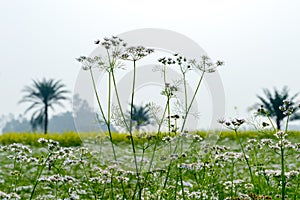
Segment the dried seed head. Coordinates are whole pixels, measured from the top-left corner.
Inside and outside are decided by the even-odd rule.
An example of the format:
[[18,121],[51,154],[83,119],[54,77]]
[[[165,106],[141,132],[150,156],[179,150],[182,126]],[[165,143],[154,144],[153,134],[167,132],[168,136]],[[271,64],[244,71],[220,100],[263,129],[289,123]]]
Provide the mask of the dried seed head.
[[269,126],[269,124],[265,122],[262,122],[262,126],[265,127]]

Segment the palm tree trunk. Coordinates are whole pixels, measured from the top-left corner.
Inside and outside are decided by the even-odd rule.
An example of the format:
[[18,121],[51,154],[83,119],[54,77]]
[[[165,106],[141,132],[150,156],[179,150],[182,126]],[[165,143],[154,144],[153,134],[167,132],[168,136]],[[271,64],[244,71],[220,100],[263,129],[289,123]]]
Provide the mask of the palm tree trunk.
[[280,122],[282,121],[277,118],[276,120],[277,130],[280,130],[281,128]]
[[45,104],[45,109],[44,116],[45,114],[44,128],[44,134],[47,134],[48,124],[48,104]]

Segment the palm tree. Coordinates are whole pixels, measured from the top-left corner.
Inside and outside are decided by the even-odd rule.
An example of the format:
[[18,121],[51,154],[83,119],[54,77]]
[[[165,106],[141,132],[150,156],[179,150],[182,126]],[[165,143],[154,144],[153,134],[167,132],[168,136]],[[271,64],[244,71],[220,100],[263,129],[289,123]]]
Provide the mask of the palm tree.
[[27,86],[22,90],[25,94],[20,102],[21,103],[25,102],[29,102],[32,104],[26,109],[25,113],[31,110],[34,110],[30,121],[32,127],[35,131],[39,127],[43,128],[45,134],[47,134],[48,126],[48,116],[49,108],[54,109],[55,104],[62,106],[64,105],[60,102],[69,98],[64,95],[70,91],[64,90],[65,86],[60,80],[56,81],[53,79],[46,80],[45,77],[42,81],[34,80],[32,86]]
[[281,123],[284,118],[288,116],[284,114],[284,113],[280,108],[283,104],[284,99],[285,100],[289,100],[290,104],[289,105],[294,107],[293,113],[294,114],[290,116],[290,121],[295,120],[299,120],[300,118],[300,114],[294,112],[298,109],[298,106],[294,106],[296,104],[295,99],[298,95],[298,93],[292,96],[290,96],[287,86],[284,86],[281,92],[278,89],[274,88],[274,93],[272,94],[270,90],[266,89],[263,90],[265,97],[264,97],[257,95],[257,97],[260,101],[260,106],[261,104],[266,111],[267,111],[269,116],[275,118],[277,128],[279,131],[281,127]]
[[[132,109],[133,111],[131,117],[131,119],[134,123],[135,121],[135,127],[138,132],[142,126],[145,126],[150,124],[151,122],[151,118],[150,113],[149,115],[150,110],[148,106],[149,105],[143,106],[139,106],[133,105]],[[128,116],[130,120],[130,112],[128,115]]]

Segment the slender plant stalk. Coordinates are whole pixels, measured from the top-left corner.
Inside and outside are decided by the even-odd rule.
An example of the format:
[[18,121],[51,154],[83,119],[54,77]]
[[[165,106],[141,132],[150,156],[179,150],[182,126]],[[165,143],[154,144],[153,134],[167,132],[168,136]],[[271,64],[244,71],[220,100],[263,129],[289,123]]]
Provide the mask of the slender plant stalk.
[[136,73],[136,62],[134,59],[133,64],[134,64],[133,75],[132,92],[131,98],[130,113],[130,123],[129,130],[131,143],[134,156],[135,167],[136,169],[136,174],[139,175],[138,165],[137,162],[135,146],[133,138],[132,129],[132,119],[133,111],[134,101],[135,89]]
[[123,195],[123,199],[127,199],[127,197],[124,186],[123,181],[121,183],[123,184],[121,184]]
[[[97,193],[96,193],[94,188],[93,188],[88,180],[88,176],[87,175],[86,170],[83,163],[81,161],[81,165],[83,169],[84,176],[86,177],[87,181],[87,183],[89,187],[93,193],[94,197],[95,200],[97,199]],[[81,158],[80,158],[81,160],[83,159]]]
[[269,121],[270,122],[273,129],[275,132],[277,130],[274,125],[274,124],[269,115],[267,115],[267,117]]
[[287,120],[285,128],[285,133],[287,133],[288,129],[288,124],[290,119],[290,115],[288,115],[287,118]]
[[254,181],[252,170],[251,166],[249,162],[249,160],[246,155],[243,144],[242,143],[240,140],[240,139],[238,135],[237,129],[234,129],[236,136],[237,139],[243,154],[243,156],[246,162],[249,172],[251,180],[252,185],[253,184],[255,190],[256,186],[256,185]]
[[197,177],[197,173],[195,172],[193,172],[193,175],[198,186],[198,187],[202,186],[199,184],[199,181]]
[[55,190],[54,188],[55,196],[55,200],[57,200],[57,181],[55,184]]
[[185,195],[183,182],[182,177],[182,170],[183,169],[179,168],[180,179],[182,194],[182,198],[185,199]]
[[[108,129],[109,135],[110,140],[113,152],[114,160],[117,161],[117,158],[113,142],[111,130],[111,124],[110,120],[111,116],[110,106],[111,92],[111,79],[112,77],[114,82],[115,81],[114,78],[113,74],[113,70],[112,69],[110,73],[109,71],[109,86],[108,109],[108,117],[106,118],[101,104],[99,96],[97,90],[93,74],[91,69],[90,68],[90,73],[92,78],[92,82],[98,105],[103,118],[106,125]],[[124,187],[123,182],[121,183],[122,187],[123,189]],[[127,196],[126,195],[125,192],[123,195]],[[114,83],[115,86],[115,82]]]
[[142,171],[144,159],[145,157],[145,152],[147,148],[147,147],[144,146],[144,142],[143,144],[142,153],[140,164],[140,168],[139,171]]
[[[281,134],[280,142],[281,142],[280,148],[281,152],[281,176],[282,192],[281,190],[282,194],[281,193],[282,197],[282,200],[286,199],[285,198],[285,188],[286,184],[285,173],[285,162],[284,157],[285,153],[283,143],[283,135]],[[285,130],[285,134],[287,133],[288,129],[288,125],[290,117],[290,114],[289,116],[288,114],[287,119]]]
[[105,183],[104,187],[101,198],[104,199],[104,197],[106,189],[106,185]]
[[294,194],[294,198],[292,199],[296,200],[297,198],[298,191],[300,183],[299,184],[299,180]]
[[[91,74],[92,81],[94,92],[96,96],[97,101],[101,114],[106,125],[108,129],[110,139],[112,147],[113,152],[114,160],[117,161],[117,159],[114,146],[112,138],[111,128],[110,126],[110,122],[105,116],[100,100],[97,90],[93,74],[91,69],[89,70],[90,72],[90,76]],[[110,82],[111,82],[109,77],[109,93],[110,95],[111,86]],[[109,103],[108,107],[110,108],[110,100],[109,99]],[[110,99],[110,96],[107,98]],[[110,114],[110,109],[109,110],[108,114],[109,112]],[[110,78],[110,75],[109,76]]]
[[166,65],[164,65],[163,71],[164,83],[166,84],[167,83],[166,78]]
[[188,105],[187,92],[186,76],[186,73],[182,71],[183,76],[184,90],[185,104],[185,111],[184,111],[186,115],[188,109]]
[[233,187],[234,173],[234,163],[232,160],[231,174],[231,199],[233,199]]
[[35,191],[36,187],[37,187],[39,180],[38,180],[40,177],[42,173],[44,168],[45,168],[46,163],[52,154],[53,153],[49,153],[48,157],[47,157],[42,166],[40,170],[37,175],[36,179],[35,180],[35,184],[33,188],[31,193],[30,200],[33,198]]
[[176,175],[176,182],[174,196],[175,194],[174,199],[176,200],[177,198],[177,194],[178,180],[178,175]]
[[164,182],[163,189],[163,191],[166,187],[168,179],[170,174],[171,168],[172,160],[171,160],[169,165],[168,168],[166,177]]
[[108,108],[107,121],[107,125],[110,138],[113,151],[114,159],[116,162],[117,160],[116,154],[115,150],[112,137],[111,126],[111,73],[109,73],[109,80],[108,85],[109,83],[108,90]]
[[170,114],[171,116],[170,107],[170,98],[168,94],[167,96],[167,106],[168,118],[167,116],[168,120],[168,130],[169,136],[171,133],[171,118]]
[[[126,121],[126,119],[121,105],[119,95],[117,86],[115,77],[114,72],[114,68],[112,67],[113,63],[112,64],[110,59],[109,62],[111,63],[111,75],[114,88],[118,104],[119,109],[120,109],[121,116],[122,118],[127,131],[131,132],[129,127]],[[121,182],[123,192],[123,196],[125,199],[127,195],[126,195],[123,182]],[[109,56],[109,52],[107,50],[108,57],[110,58]],[[134,152],[135,161],[136,161],[136,157]],[[132,136],[131,134],[131,138],[132,140]],[[136,166],[137,168],[137,165]]]
[[129,126],[126,121],[126,119],[121,105],[119,96],[117,87],[115,77],[113,69],[111,73],[112,73],[112,75],[113,83],[116,96],[118,105],[120,110],[121,116],[123,120],[125,126],[128,132],[130,131]]
[[[150,172],[152,167],[153,161],[155,156],[156,150],[158,144],[159,138],[159,134],[157,138],[156,137],[156,142],[155,142],[151,158],[150,160],[149,169],[148,171]],[[165,119],[165,115],[167,108],[167,103],[166,106],[165,106],[162,118],[159,124],[157,133],[160,134],[161,130],[161,127],[163,123],[164,117]]]
[[205,69],[202,73],[197,85],[197,86],[191,101],[185,114],[184,119],[181,130],[181,132],[183,132],[186,122],[187,118],[193,103],[197,94],[203,79],[205,73]]
[[[196,96],[196,94],[197,94],[203,79],[205,72],[205,71],[204,69],[199,80],[195,91],[191,101],[187,110],[184,117],[184,120],[182,125],[181,132],[183,132],[184,128],[187,118],[188,115],[193,103]],[[167,176],[164,183],[164,187],[163,188],[165,189],[169,176],[170,171],[171,169],[172,161],[171,159],[168,167]],[[174,149],[174,153],[176,152],[178,145],[176,145]]]
[[[185,108],[184,112],[186,115],[188,107],[187,91],[186,76],[185,72],[183,72],[184,87],[185,104]],[[181,138],[181,154],[183,151],[183,141]],[[175,121],[176,123],[176,120]]]
[[282,197],[282,200],[286,199],[285,198],[285,183],[286,185],[285,181],[286,183],[285,178],[285,170],[284,155],[284,149],[282,145],[282,137],[281,140],[281,148],[280,146],[281,154],[281,176],[282,192],[281,190],[282,194],[281,193]]
[[[136,153],[135,145],[134,143],[132,131],[132,118],[133,112],[134,100],[135,90],[136,72],[136,60],[133,60],[133,68],[134,66],[133,73],[132,91],[130,107],[130,120],[129,131],[131,144],[134,158],[135,167],[137,178],[137,182],[134,194],[133,193],[132,199],[136,198],[135,197],[136,191],[138,187],[141,187],[140,184],[139,172],[137,160]],[[139,190],[139,197],[141,194],[141,190]]]
[[111,195],[111,199],[115,200],[114,199],[114,189],[113,182],[113,178],[111,175],[110,181],[110,185]]
[[[170,114],[171,116],[170,105],[170,95],[167,91],[166,95],[167,97],[167,110],[168,114],[167,119],[168,117],[168,132],[170,136],[171,130],[171,121]],[[167,83],[166,72],[166,65],[162,65],[164,66],[163,69],[163,77],[165,86],[165,88]]]
[[[187,118],[193,103],[197,94],[203,79],[205,72],[205,71],[204,69],[199,80],[195,91],[191,101],[185,114],[183,123],[181,129],[180,133],[181,132],[185,131],[184,130],[184,129],[186,122]],[[176,145],[174,149],[174,153],[175,153],[178,147],[178,145]],[[179,138],[178,137],[177,143],[179,142]]]

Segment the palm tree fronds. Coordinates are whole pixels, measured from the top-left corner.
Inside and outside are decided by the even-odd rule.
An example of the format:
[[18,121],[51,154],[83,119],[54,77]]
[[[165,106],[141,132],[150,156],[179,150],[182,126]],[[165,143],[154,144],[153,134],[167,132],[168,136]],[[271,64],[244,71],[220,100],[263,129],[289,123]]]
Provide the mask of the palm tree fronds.
[[24,103],[29,102],[32,104],[26,109],[25,114],[31,110],[38,109],[32,113],[31,122],[32,127],[35,131],[37,127],[44,127],[44,133],[47,133],[48,117],[48,108],[54,109],[54,105],[58,105],[64,107],[61,101],[69,99],[64,95],[70,92],[64,89],[65,85],[60,82],[62,81],[52,79],[46,80],[45,78],[40,81],[38,80],[33,80],[32,86],[25,86],[23,90],[22,90],[25,94],[19,103]]

